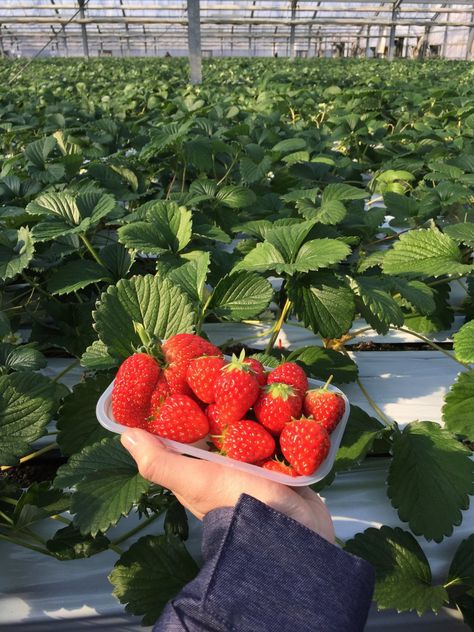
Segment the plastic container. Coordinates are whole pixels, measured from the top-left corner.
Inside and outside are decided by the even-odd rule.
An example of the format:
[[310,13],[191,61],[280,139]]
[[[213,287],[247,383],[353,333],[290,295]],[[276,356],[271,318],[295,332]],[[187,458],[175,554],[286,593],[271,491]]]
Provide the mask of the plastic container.
[[[345,407],[345,412],[337,427],[330,436],[331,440],[330,450],[325,460],[311,476],[304,476],[292,477],[276,472],[269,471],[258,466],[242,462],[218,454],[207,449],[206,437],[195,444],[186,444],[163,438],[160,438],[163,443],[178,452],[235,468],[273,481],[291,486],[303,486],[312,484],[324,478],[330,471],[334,463],[338,449],[344,433],[350,410],[350,404],[345,394],[336,387],[330,385],[328,389],[343,396]],[[100,424],[105,428],[113,432],[121,434],[125,431],[127,427],[117,423],[113,417],[111,405],[111,397],[113,386],[113,381],[99,398],[96,409],[96,414]],[[325,383],[309,378],[309,388],[321,388]]]

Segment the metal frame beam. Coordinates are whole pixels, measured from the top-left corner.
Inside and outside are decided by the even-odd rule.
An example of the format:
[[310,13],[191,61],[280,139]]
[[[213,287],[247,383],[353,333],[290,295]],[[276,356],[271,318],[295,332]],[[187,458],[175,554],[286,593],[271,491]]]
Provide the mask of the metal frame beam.
[[192,84],[198,84],[202,83],[202,63],[200,17],[200,0],[187,0],[187,13],[189,58],[190,68],[190,80]]

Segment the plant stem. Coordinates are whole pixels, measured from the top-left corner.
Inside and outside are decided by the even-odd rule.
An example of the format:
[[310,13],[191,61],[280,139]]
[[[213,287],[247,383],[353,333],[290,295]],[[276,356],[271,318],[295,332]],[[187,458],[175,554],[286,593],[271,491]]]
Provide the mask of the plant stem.
[[90,253],[98,264],[103,267],[106,268],[106,267],[87,237],[84,233],[80,233],[79,236]]
[[197,322],[196,327],[196,332],[199,336],[200,332],[201,334],[203,322],[206,314],[206,312],[211,301],[213,295],[212,291],[206,301],[202,309]]
[[55,376],[52,380],[53,382],[57,382],[72,369],[79,365],[80,361],[81,360],[77,359],[69,365]]
[[432,287],[445,283],[449,283],[452,281],[458,281],[466,276],[465,274],[462,274],[454,278],[442,278],[426,284],[430,287]]
[[53,557],[54,557],[48,550],[38,546],[21,541],[7,535],[0,533],[0,539],[19,546]]
[[52,296],[49,292],[45,291],[42,287],[27,275],[23,272],[21,276],[23,277],[25,281],[31,285],[36,291],[49,300],[53,300],[57,303],[61,303],[60,302],[56,297]]
[[59,447],[58,443],[54,442],[54,443],[48,445],[30,454],[25,456],[20,459],[18,464],[14,465],[0,466],[0,471],[8,470],[21,464],[37,457],[47,452]]
[[443,589],[444,587],[445,589],[451,586],[459,585],[465,583],[461,578],[456,578],[452,580],[443,585]]
[[223,177],[217,182],[217,186],[219,186],[223,183],[230,173],[232,169],[236,163],[240,155],[240,152],[238,152],[235,157],[232,161],[229,167]]
[[14,524],[13,520],[6,514],[4,512],[0,510],[0,517],[1,517],[8,523],[12,525]]
[[113,544],[115,546],[128,539],[137,533],[145,528],[154,521],[162,514],[164,510],[163,510],[158,513],[155,513],[151,516],[142,522],[141,522],[135,527],[116,539],[111,542],[111,549]]
[[168,200],[170,197],[172,189],[176,179],[176,173],[174,173],[167,190],[166,198],[164,199]]
[[124,552],[121,548],[117,546],[112,543],[110,543],[108,548],[112,550],[121,556],[125,553]]
[[430,346],[434,349],[442,353],[465,368],[470,368],[469,364],[457,359],[456,357],[429,339],[422,335],[418,333],[408,329],[401,327],[397,327],[398,330],[413,336],[421,340]]
[[280,316],[273,329],[272,335],[266,348],[264,353],[270,353],[272,350],[287,316],[292,304],[290,300],[287,298],[281,312]]
[[53,515],[49,516],[51,520],[52,519],[61,522],[64,524],[68,525],[72,524],[72,521],[58,514]]

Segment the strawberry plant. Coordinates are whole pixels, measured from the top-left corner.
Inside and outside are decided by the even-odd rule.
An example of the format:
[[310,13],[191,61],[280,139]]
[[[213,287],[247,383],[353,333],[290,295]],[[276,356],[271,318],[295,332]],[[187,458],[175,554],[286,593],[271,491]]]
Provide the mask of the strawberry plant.
[[[474,306],[474,120],[472,63],[435,61],[417,63],[352,60],[208,60],[202,87],[186,86],[185,60],[52,60],[31,63],[0,99],[0,539],[62,561],[114,551],[118,558],[110,577],[115,596],[148,625],[156,619],[167,600],[198,572],[186,546],[187,516],[173,495],[143,479],[117,439],[97,424],[94,405],[123,362],[148,352],[158,341],[187,334],[205,334],[214,323],[242,323],[246,332],[240,339],[190,350],[187,360],[207,354],[217,367],[222,351],[245,344],[251,351],[237,372],[249,393],[247,410],[253,405],[266,376],[254,372],[260,362],[276,371],[283,360],[294,366],[288,389],[268,386],[260,413],[274,423],[273,408],[283,408],[307,377],[338,383],[357,382],[367,399],[366,411],[354,405],[334,469],[317,488],[331,490],[339,472],[349,470],[381,450],[389,457],[387,496],[405,528],[387,525],[355,534],[344,546],[372,562],[377,570],[376,601],[379,607],[419,613],[457,607],[472,627],[473,537],[462,540],[443,574],[434,578],[422,544],[455,536],[473,493]],[[385,414],[359,378],[357,366],[349,354],[351,344],[371,329],[382,335],[399,330],[449,356],[460,372],[446,395],[442,412],[444,426],[424,418],[403,426]],[[164,344],[167,386],[174,393],[158,422],[168,428],[178,405],[193,406],[192,391],[207,392],[199,377],[187,384],[187,370]],[[54,480],[24,486],[11,475],[46,454],[61,460]],[[219,400],[205,411],[193,409],[205,429],[214,429],[220,449],[233,450],[232,431],[224,432]],[[296,324],[319,336],[319,344],[291,349],[278,346],[286,323]],[[143,390],[153,392],[156,407],[165,395],[156,361],[146,354],[147,374]],[[132,409],[117,395],[116,414],[148,416],[138,394]],[[117,538],[111,528],[131,513],[141,518],[137,526]],[[52,356],[71,359],[63,373],[51,378],[44,370]],[[264,467],[293,474],[301,466],[285,453],[290,465],[271,458]],[[0,60],[0,78],[6,86],[22,62]],[[53,519],[62,523],[52,538],[44,539],[36,528],[40,521]],[[452,350],[431,341],[431,333],[454,329]],[[71,390],[61,383],[62,376],[81,365],[84,377]],[[130,543],[138,532],[164,516],[164,528]],[[268,459],[271,434],[265,433],[258,458]],[[252,328],[256,323],[265,330],[265,347]],[[312,434],[310,420],[292,431]],[[306,402],[306,414],[314,413],[320,402]],[[461,302],[452,300],[455,286],[463,293]]]

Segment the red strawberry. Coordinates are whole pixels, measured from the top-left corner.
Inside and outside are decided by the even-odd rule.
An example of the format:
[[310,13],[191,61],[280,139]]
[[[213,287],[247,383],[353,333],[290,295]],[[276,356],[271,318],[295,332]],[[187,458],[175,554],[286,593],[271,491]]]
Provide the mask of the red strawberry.
[[245,363],[243,353],[239,359],[233,354],[231,362],[224,366],[221,370],[221,374],[217,379],[215,383],[215,402],[221,419],[223,423],[231,423],[229,422],[240,420],[253,405],[259,396],[259,386],[254,373],[249,364]]
[[184,443],[193,443],[201,439],[207,435],[209,431],[209,426],[208,419],[197,403],[186,395],[176,394],[169,396],[163,403],[159,409],[157,415],[148,423],[148,429],[156,435]]
[[328,386],[333,376],[331,376],[323,388],[309,390],[306,395],[304,401],[304,411],[306,415],[311,416],[325,427],[328,433],[332,433],[340,421],[345,411],[345,406],[343,398],[337,393],[328,390]]
[[294,468],[282,461],[275,459],[270,460],[266,461],[261,465],[264,469],[275,472],[285,474],[291,477],[297,477],[298,475]]
[[273,455],[275,451],[275,442],[273,438],[261,425],[256,422],[248,420],[233,421],[223,429],[221,453],[233,459],[249,463],[255,463],[262,460],[267,459]]
[[154,416],[157,414],[160,407],[170,394],[169,386],[163,373],[161,373],[156,384],[151,396],[150,409],[150,416]]
[[319,423],[310,419],[302,418],[288,423],[283,430],[280,436],[280,444],[281,450],[285,458],[296,471],[299,475],[310,475],[315,472],[327,456],[330,448],[330,439],[328,434],[324,427]]
[[202,357],[192,359],[188,366],[186,374],[186,381],[194,393],[201,401],[209,404],[214,402],[214,385],[216,380],[220,374],[221,369],[225,364],[223,357],[211,356],[200,356]]
[[300,366],[292,362],[284,362],[274,369],[268,374],[267,381],[268,384],[276,382],[288,384],[300,393],[301,397],[303,397],[308,389],[308,382],[306,374]]
[[152,394],[161,372],[160,367],[156,360],[148,354],[142,353],[136,353],[125,360],[120,366],[115,379],[112,394],[112,410],[115,420],[122,425],[146,428],[150,411],[150,403]]
[[186,374],[189,363],[191,359],[205,355],[222,357],[222,353],[220,349],[201,337],[194,334],[178,334],[169,338],[162,346],[165,361],[167,365],[164,371],[171,393],[178,393],[190,395],[193,392],[186,381]]
[[257,360],[253,358],[246,358],[243,363],[249,364],[256,376],[258,382],[260,386],[265,386],[267,382],[267,374],[264,367],[262,363]]
[[217,409],[215,404],[210,404],[206,409],[205,413],[208,419],[209,425],[210,431],[209,429],[210,438],[213,444],[220,450],[222,446],[222,433],[224,429],[226,424],[222,423],[219,417],[219,413]]
[[274,434],[279,434],[287,423],[293,418],[298,418],[302,410],[302,399],[291,386],[283,383],[273,383],[266,386],[254,406],[254,410],[257,420],[268,430]]

